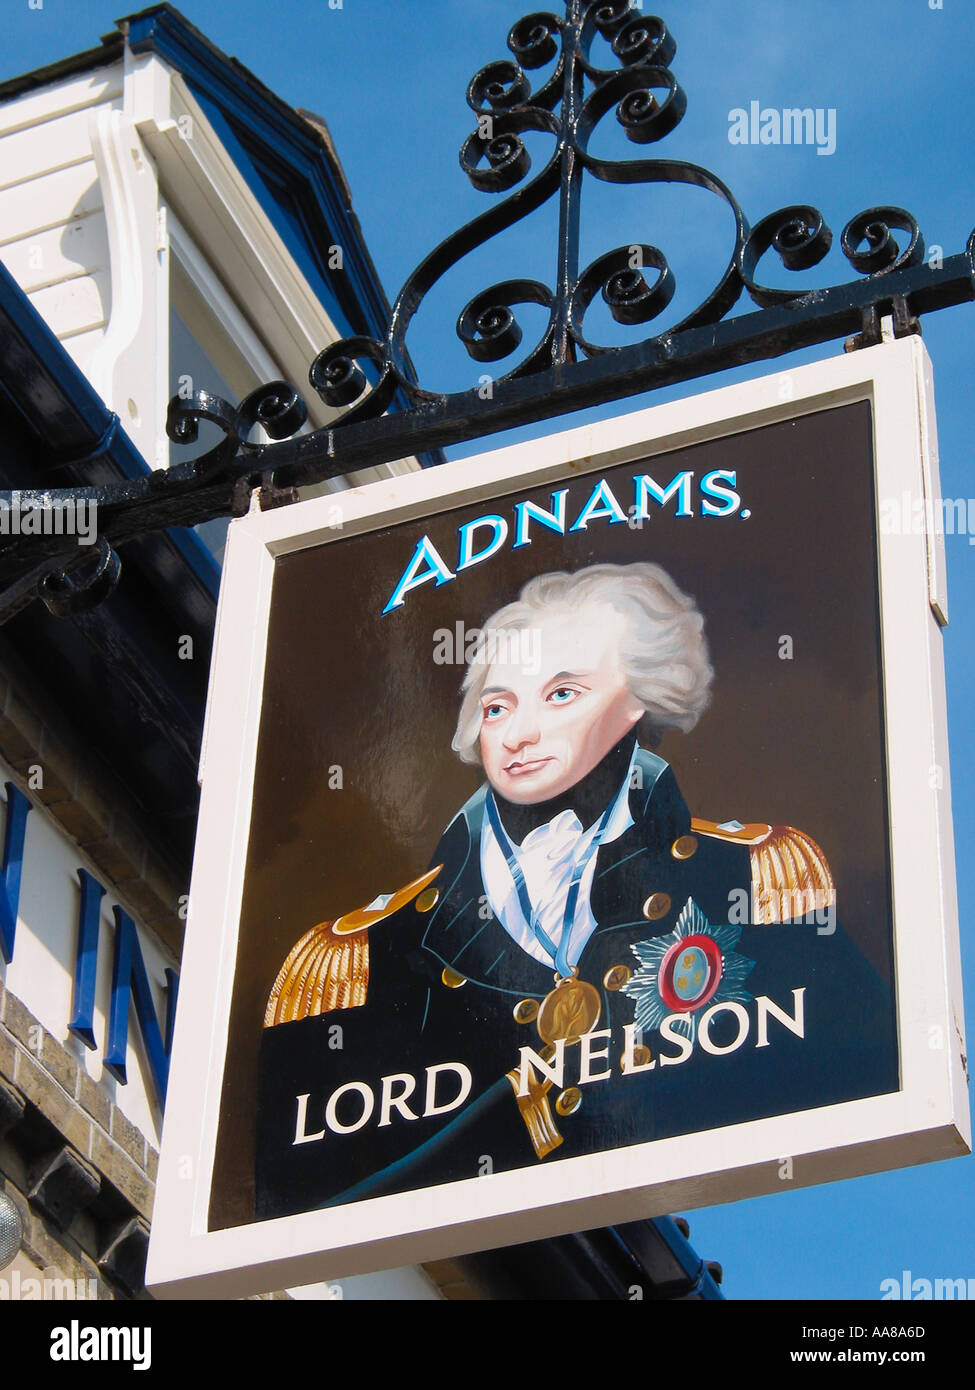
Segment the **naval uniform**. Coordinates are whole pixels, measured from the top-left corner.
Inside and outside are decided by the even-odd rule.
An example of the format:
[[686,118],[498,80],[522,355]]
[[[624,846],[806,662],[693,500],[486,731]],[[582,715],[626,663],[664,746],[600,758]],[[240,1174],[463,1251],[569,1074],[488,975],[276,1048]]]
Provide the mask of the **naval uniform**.
[[[261,1047],[256,1165],[256,1216],[263,1218],[495,1172],[893,1091],[899,1085],[895,1011],[891,990],[835,921],[835,891],[828,864],[814,840],[790,827],[692,820],[669,765],[625,739],[587,781],[602,797],[602,815],[572,796],[540,808],[511,807],[484,784],[450,821],[425,875],[396,894],[305,933],[283,964],[269,998]],[[439,1111],[461,1087],[459,1065],[469,1078],[469,1094],[458,1109]],[[349,1087],[332,1114],[338,1133],[322,1119],[330,1095]],[[388,1094],[404,1102],[381,1107],[381,1077],[395,1075]],[[429,1105],[427,1068],[441,1066]],[[592,1080],[578,1085],[583,1046]],[[563,1073],[553,1082],[550,1071],[562,1050]]]

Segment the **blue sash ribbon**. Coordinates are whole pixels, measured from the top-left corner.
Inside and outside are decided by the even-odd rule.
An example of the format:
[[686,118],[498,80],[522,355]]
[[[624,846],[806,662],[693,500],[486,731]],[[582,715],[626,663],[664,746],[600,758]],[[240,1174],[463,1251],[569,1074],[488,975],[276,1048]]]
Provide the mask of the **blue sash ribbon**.
[[603,814],[591,843],[582,859],[574,868],[567,895],[560,941],[557,947],[540,923],[531,901],[523,871],[515,855],[513,847],[503,827],[493,794],[489,794],[486,801],[488,819],[497,842],[505,857],[525,920],[534,934],[536,940],[551,957],[557,972],[563,978],[573,974],[567,958],[572,924],[575,914],[581,877],[600,845],[616,802],[616,797]]

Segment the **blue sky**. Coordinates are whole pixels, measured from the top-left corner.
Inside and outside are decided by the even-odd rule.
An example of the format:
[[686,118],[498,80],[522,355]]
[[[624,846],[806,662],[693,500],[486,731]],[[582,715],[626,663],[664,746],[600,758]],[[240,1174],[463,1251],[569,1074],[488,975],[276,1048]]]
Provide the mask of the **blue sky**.
[[[786,203],[809,203],[821,210],[834,232],[834,252],[798,284],[821,285],[855,278],[838,248],[839,232],[851,216],[885,202],[914,212],[929,247],[941,245],[945,256],[962,251],[975,223],[975,171],[970,146],[975,100],[970,71],[975,19],[970,0],[859,0],[818,0],[814,6],[781,4],[781,0],[662,0],[657,7],[676,36],[679,51],[672,66],[690,101],[686,118],[656,152],[706,165],[729,184],[752,224]],[[184,0],[183,13],[219,46],[237,57],[289,103],[319,112],[329,122],[375,262],[389,296],[436,243],[488,205],[459,169],[456,151],[473,126],[463,92],[479,66],[507,55],[506,30],[530,7],[510,0],[344,0],[339,10],[314,0]],[[694,1247],[724,1264],[729,1298],[877,1299],[882,1281],[907,1269],[924,1277],[975,1277],[974,1160],[966,1158],[689,1213]],[[635,238],[662,246],[670,257],[680,288],[674,310],[692,307],[714,285],[731,252],[730,219],[717,200],[698,190],[600,189],[584,206],[582,262]],[[975,985],[975,860],[966,850],[975,826],[975,791],[970,774],[975,725],[975,549],[964,535],[946,538],[951,622],[945,636],[959,902],[970,1036]],[[464,355],[452,332],[458,308],[473,291],[516,273],[551,281],[555,223],[546,212],[446,285],[418,318],[410,346],[424,382],[438,390],[473,385],[482,368]],[[934,362],[943,496],[975,497],[972,433],[975,304],[926,317],[923,337]],[[39,10],[22,0],[2,0],[4,39],[0,76],[10,76],[94,45],[125,8],[111,0],[45,0]],[[836,110],[836,151],[827,157],[808,146],[739,146],[728,143],[729,112],[754,100],[770,107],[800,106]],[[568,418],[565,425],[601,418],[773,370],[769,363]],[[803,562],[820,563],[829,538],[809,536]],[[784,360],[797,364],[842,350],[838,343]],[[497,437],[450,452],[455,456],[497,446]],[[790,275],[767,264],[767,279],[786,284]],[[554,428],[540,423],[522,436]]]

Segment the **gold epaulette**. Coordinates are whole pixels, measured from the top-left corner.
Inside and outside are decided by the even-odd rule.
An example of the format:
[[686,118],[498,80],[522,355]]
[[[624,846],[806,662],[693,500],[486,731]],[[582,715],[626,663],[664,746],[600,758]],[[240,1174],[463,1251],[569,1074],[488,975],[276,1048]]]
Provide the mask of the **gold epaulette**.
[[691,828],[696,833],[748,846],[751,871],[752,921],[756,926],[796,920],[836,904],[835,885],[824,852],[808,835],[792,827],[753,823],[745,825],[735,822],[716,823],[694,819]]
[[334,920],[321,923],[304,934],[290,951],[279,972],[267,1002],[263,1027],[268,1028],[337,1010],[362,1006],[366,1003],[369,974],[369,951],[368,928],[406,906],[427,888],[442,870],[441,864],[392,894]]

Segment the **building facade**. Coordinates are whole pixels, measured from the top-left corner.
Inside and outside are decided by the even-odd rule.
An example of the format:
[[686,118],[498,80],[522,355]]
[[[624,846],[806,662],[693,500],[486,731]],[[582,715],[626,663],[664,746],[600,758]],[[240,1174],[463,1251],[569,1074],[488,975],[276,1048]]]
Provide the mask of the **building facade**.
[[[268,379],[305,381],[310,361],[327,345],[352,333],[382,334],[388,306],[352,208],[351,196],[325,122],[288,106],[166,4],[123,20],[100,47],[0,85],[0,487],[10,494],[0,529],[20,526],[17,489],[90,485],[136,478],[202,451],[207,428],[192,451],[172,445],[164,432],[168,400],[202,388],[236,403]],[[0,924],[0,1188],[20,1214],[24,1239],[0,1286],[7,1297],[145,1298],[144,1277],[198,799],[198,761],[226,520],[134,538],[121,546],[122,577],[109,599],[88,613],[64,618],[27,593],[8,609],[0,633],[0,768],[5,794]],[[268,1297],[423,1297],[548,1297],[719,1297],[713,1279],[675,1222],[657,1221],[326,1286]],[[439,461],[409,459],[326,486],[339,488]],[[73,514],[80,545],[94,542],[97,517]],[[329,410],[309,391],[309,429],[328,423]]]

